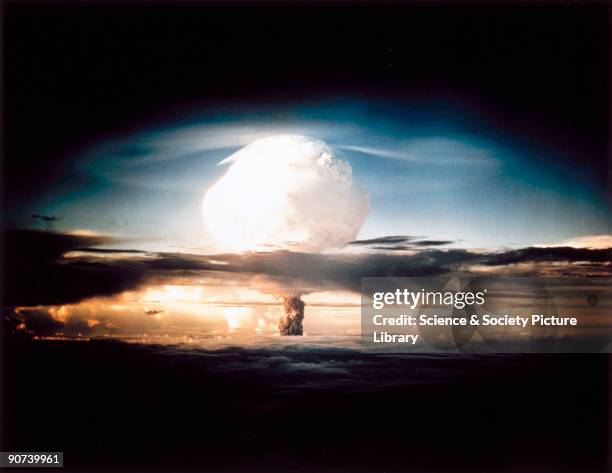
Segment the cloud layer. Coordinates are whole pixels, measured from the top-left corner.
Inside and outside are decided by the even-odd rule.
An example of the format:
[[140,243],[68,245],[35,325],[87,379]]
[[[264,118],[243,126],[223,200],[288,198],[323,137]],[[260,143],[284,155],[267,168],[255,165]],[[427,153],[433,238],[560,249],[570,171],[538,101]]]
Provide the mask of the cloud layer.
[[441,250],[427,248],[408,253],[379,252],[360,254],[340,254],[332,255],[284,251],[238,254],[196,255],[172,253],[146,253],[120,249],[110,252],[90,247],[111,242],[109,238],[98,236],[81,236],[29,230],[11,230],[4,234],[5,249],[4,274],[6,291],[4,295],[4,307],[49,305],[72,303],[96,296],[107,296],[135,288],[146,283],[174,280],[182,278],[200,278],[206,275],[216,278],[238,280],[255,289],[280,295],[336,289],[359,292],[361,277],[384,277],[436,276],[456,271],[499,271],[515,275],[612,277],[612,249],[596,249],[563,247],[518,249],[501,252],[481,253],[460,249]]

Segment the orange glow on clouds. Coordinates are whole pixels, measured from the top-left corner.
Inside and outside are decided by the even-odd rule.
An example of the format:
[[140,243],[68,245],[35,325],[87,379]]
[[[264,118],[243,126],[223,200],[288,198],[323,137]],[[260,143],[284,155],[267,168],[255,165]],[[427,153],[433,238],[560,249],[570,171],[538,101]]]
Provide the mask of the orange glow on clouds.
[[[48,336],[144,338],[186,337],[190,339],[201,337],[225,337],[231,334],[278,335],[278,322],[282,314],[282,298],[246,287],[221,285],[173,284],[149,285],[135,291],[127,291],[112,297],[99,297],[86,300],[79,303],[56,306],[23,307],[16,310],[36,310],[63,324],[63,328]],[[358,295],[340,291],[325,291],[304,296],[307,306],[306,331],[347,334],[359,329],[359,309],[360,299]]]

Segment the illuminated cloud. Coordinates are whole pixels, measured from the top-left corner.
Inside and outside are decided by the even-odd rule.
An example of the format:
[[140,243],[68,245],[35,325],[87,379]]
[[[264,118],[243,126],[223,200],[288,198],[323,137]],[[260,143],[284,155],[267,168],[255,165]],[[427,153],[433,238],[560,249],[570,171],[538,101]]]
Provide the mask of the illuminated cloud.
[[434,136],[394,141],[387,138],[383,144],[370,146],[362,146],[348,145],[341,147],[343,149],[377,157],[379,158],[437,165],[491,166],[495,166],[499,164],[492,154],[490,149],[485,145],[476,145],[463,140],[450,138],[442,136]]
[[571,238],[555,244],[548,244],[537,245],[535,246],[545,248],[552,247],[563,247],[582,248],[599,249],[612,248],[612,235],[608,234],[602,235],[590,235]]
[[203,216],[208,227],[217,238],[231,248],[238,251],[253,250],[287,249],[312,252],[341,247],[354,240],[366,217],[368,205],[367,194],[353,181],[350,163],[336,157],[331,149],[322,142],[295,135],[280,135],[257,140],[220,163],[232,165],[225,175],[208,190],[203,202]]

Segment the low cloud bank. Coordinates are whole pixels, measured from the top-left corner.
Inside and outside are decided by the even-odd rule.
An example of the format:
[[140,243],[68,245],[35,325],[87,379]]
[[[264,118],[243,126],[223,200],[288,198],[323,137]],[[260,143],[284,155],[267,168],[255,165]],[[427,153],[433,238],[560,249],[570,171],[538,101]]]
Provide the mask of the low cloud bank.
[[[4,253],[3,272],[5,284],[3,307],[51,305],[74,303],[96,296],[108,296],[135,288],[150,281],[160,281],[176,278],[191,278],[209,274],[218,277],[230,276],[247,278],[256,290],[259,283],[279,295],[303,294],[318,290],[339,290],[359,291],[361,277],[420,277],[441,275],[456,271],[472,271],[478,268],[503,271],[513,275],[611,277],[612,273],[612,248],[598,249],[563,247],[537,248],[533,247],[499,252],[479,253],[461,249],[424,248],[410,253],[379,253],[331,255],[283,251],[239,254],[226,254],[210,256],[168,253],[146,253],[129,249],[108,250],[94,247],[115,242],[111,238],[102,236],[85,236],[28,230],[11,230],[4,233]],[[398,243],[387,237],[367,243]],[[65,257],[68,252],[80,251],[78,256]]]

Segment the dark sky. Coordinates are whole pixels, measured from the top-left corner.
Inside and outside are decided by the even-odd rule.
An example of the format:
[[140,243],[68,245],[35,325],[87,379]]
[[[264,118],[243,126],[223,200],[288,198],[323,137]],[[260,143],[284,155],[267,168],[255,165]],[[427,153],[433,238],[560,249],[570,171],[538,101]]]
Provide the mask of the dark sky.
[[72,3],[4,2],[5,182],[9,206],[49,182],[62,170],[60,164],[72,151],[109,133],[142,124],[168,112],[213,104],[273,102],[317,96],[333,97],[339,95],[395,101],[435,97],[476,108],[489,122],[537,140],[570,149],[581,165],[593,167],[602,180],[607,180],[609,8],[605,3],[562,2],[537,4],[442,4],[395,3],[372,5],[278,3],[269,5],[146,2]]

